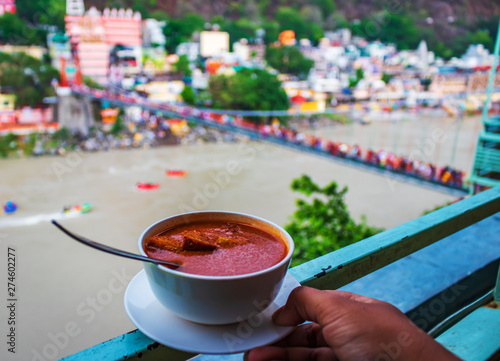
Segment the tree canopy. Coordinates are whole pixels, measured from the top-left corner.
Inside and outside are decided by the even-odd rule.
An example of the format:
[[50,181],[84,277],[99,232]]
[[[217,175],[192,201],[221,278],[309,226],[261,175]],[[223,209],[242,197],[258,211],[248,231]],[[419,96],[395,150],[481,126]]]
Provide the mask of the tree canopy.
[[[217,7],[218,11],[206,14],[207,6],[199,6],[200,2],[193,0],[178,1],[177,12],[172,12],[172,5],[165,1],[153,0],[86,0],[87,8],[94,5],[101,11],[106,7],[130,7],[135,11],[139,11],[144,18],[151,17],[168,22],[164,32],[167,38],[166,47],[169,53],[173,53],[179,44],[190,40],[193,32],[202,31],[210,16],[219,15],[211,21],[221,25],[221,30],[229,32],[231,44],[244,37],[251,41],[255,36],[255,29],[265,29],[264,43],[269,44],[277,40],[279,32],[286,30],[294,30],[297,39],[307,38],[316,44],[323,35],[323,30],[333,30],[344,27],[350,28],[354,34],[363,36],[370,40],[379,40],[397,45],[399,49],[415,49],[422,38],[426,40],[430,50],[445,58],[462,55],[469,45],[476,43],[483,44],[492,52],[498,24],[498,15],[478,16],[475,22],[459,17],[452,22],[428,24],[425,20],[434,13],[406,2],[398,7],[398,11],[382,10],[379,1],[369,1],[348,20],[340,16],[349,12],[340,12],[350,5],[330,0],[295,1],[274,0],[222,1]],[[19,45],[44,44],[47,25],[56,25],[60,30],[64,29],[65,1],[59,0],[16,0],[17,14],[8,14],[0,23],[2,42]],[[463,4],[451,4],[456,9],[455,14],[462,14],[465,10]],[[354,17],[361,19],[359,23],[352,21]]]
[[275,14],[275,18],[280,28],[280,32],[286,30],[293,30],[295,33],[297,39],[301,39],[305,38],[310,39],[314,44],[318,43],[319,39],[323,37],[323,31],[320,24],[311,23],[306,21],[303,17],[300,12],[288,7],[280,7]]
[[381,232],[379,228],[368,226],[364,218],[358,223],[351,217],[344,199],[347,192],[347,187],[340,189],[338,184],[334,181],[322,188],[318,185],[307,175],[303,175],[292,181],[291,189],[308,197],[310,201],[301,198],[296,200],[297,209],[291,218],[291,222],[284,227],[295,241],[295,252],[293,258],[292,265],[297,265],[359,241]]
[[181,92],[180,94],[183,100],[186,104],[194,105],[196,100],[195,92],[191,86],[185,86]]
[[182,43],[190,41],[193,34],[195,32],[203,30],[205,24],[205,20],[201,16],[194,14],[188,14],[182,18],[176,19],[172,19],[168,20],[167,25],[163,28],[163,32],[166,38],[166,48],[169,53],[175,53],[177,46]]
[[192,73],[190,66],[190,62],[187,56],[188,55],[180,55],[178,60],[173,65],[173,69],[175,72],[182,73],[184,77],[185,76],[190,76]]
[[48,64],[44,64],[38,59],[29,56],[23,53],[13,53],[15,54],[0,53],[0,82],[2,86],[2,92],[16,94],[16,107],[29,106],[33,107],[42,103],[44,97],[53,96],[55,93],[51,84],[53,79],[59,80],[59,72],[54,68]]
[[66,13],[66,1],[54,0],[48,0],[42,1],[38,0],[16,0],[16,5],[17,13],[22,20],[26,23],[37,25],[37,24],[54,25],[60,29],[64,29],[64,17]]
[[266,48],[265,58],[270,66],[282,73],[295,75],[301,78],[305,78],[314,65],[314,61],[305,57],[299,49],[293,46],[276,47],[270,46]]
[[45,43],[46,36],[46,32],[37,28],[33,25],[29,24],[22,20],[17,14],[6,13],[0,17],[0,41],[3,43],[7,43],[13,45],[40,45]]
[[388,11],[382,11],[382,12],[375,14],[371,17],[362,19],[358,25],[354,25],[352,29],[354,35],[362,36],[369,40],[379,40],[385,43],[392,43],[396,45],[398,49],[404,50],[407,49],[416,49],[421,39],[419,30],[415,24],[413,17],[409,15],[392,13]]
[[211,95],[213,108],[221,109],[250,110],[285,110],[289,108],[289,102],[288,97],[276,75],[273,75],[266,71],[261,69],[252,69],[244,68],[232,75],[216,75],[211,77],[209,81],[209,91]]

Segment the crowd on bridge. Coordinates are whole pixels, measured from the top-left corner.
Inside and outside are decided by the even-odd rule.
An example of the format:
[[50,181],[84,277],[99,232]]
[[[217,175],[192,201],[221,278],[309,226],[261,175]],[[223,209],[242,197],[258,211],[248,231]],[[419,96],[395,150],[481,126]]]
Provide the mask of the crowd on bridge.
[[96,98],[119,101],[125,103],[168,112],[183,117],[192,117],[209,122],[235,127],[249,131],[265,138],[271,137],[283,143],[289,143],[315,151],[324,153],[392,171],[431,182],[445,185],[454,188],[463,189],[466,173],[448,166],[439,167],[421,159],[413,159],[382,150],[363,149],[358,145],[353,145],[325,139],[280,125],[258,125],[245,119],[241,116],[235,115],[226,115],[206,109],[202,109],[182,104],[164,103],[160,104],[151,102],[142,97],[125,94],[116,94],[111,92],[91,89],[84,86],[72,90],[81,93],[86,93]]
[[442,167],[438,167],[428,162],[397,155],[383,150],[375,151],[371,149],[364,149],[357,145],[352,145],[325,139],[280,126],[281,127],[264,126],[260,131],[261,135],[265,137],[274,137],[283,141],[310,148],[319,152],[325,152],[333,156],[344,158],[418,178],[428,181],[442,184],[460,189],[464,187],[464,180],[465,176],[464,172],[454,169],[448,166]]

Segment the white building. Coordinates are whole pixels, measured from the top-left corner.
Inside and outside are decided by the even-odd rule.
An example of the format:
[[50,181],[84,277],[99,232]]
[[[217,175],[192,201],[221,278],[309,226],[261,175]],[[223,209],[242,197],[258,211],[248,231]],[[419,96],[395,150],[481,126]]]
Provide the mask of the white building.
[[200,44],[198,43],[192,42],[188,42],[186,43],[182,43],[177,47],[176,52],[177,55],[186,55],[188,59],[192,62],[197,60],[200,54]]
[[487,49],[481,44],[476,44],[474,45],[470,45],[465,54],[457,61],[457,65],[466,68],[471,68],[483,66],[490,66],[493,62],[493,57],[490,53],[488,49]]
[[166,43],[166,39],[163,33],[163,27],[167,24],[164,22],[160,22],[155,19],[147,19],[143,21],[142,29],[143,41],[143,46],[149,47],[152,46],[159,46],[164,47]]

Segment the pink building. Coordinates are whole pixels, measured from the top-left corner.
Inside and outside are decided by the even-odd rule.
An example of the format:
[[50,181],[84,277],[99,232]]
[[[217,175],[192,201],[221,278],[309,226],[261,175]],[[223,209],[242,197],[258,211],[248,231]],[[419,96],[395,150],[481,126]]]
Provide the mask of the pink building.
[[16,13],[16,11],[15,0],[0,0],[0,16],[6,13],[12,13],[12,14]]
[[70,38],[71,43],[75,45],[78,53],[82,74],[90,77],[102,83],[106,83],[109,72],[110,52],[115,45],[121,45],[132,48],[139,58],[141,57],[142,36],[141,27],[142,23],[140,13],[122,9],[105,9],[102,13],[93,7],[83,15],[68,15],[65,17],[66,25],[66,31]]

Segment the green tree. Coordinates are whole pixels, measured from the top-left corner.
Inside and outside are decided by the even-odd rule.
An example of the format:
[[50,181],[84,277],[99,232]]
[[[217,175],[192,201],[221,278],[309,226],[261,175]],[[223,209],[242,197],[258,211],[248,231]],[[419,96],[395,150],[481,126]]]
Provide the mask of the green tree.
[[183,17],[178,19],[172,19],[167,21],[166,25],[163,29],[163,32],[166,38],[166,48],[169,53],[175,53],[177,46],[182,43],[190,40],[194,32],[203,30],[205,24],[205,20],[198,15],[194,14],[188,14]]
[[322,188],[313,182],[309,176],[304,175],[292,181],[291,189],[313,199],[309,201],[302,199],[296,199],[297,209],[291,218],[289,224],[285,225],[285,229],[290,233],[295,243],[295,252],[293,257],[292,266],[297,265],[362,240],[382,231],[382,229],[368,226],[364,218],[358,223],[351,217],[344,199],[345,195],[348,191],[347,187],[340,189],[335,181]]
[[264,38],[264,42],[265,44],[269,44],[277,41],[279,36],[280,30],[280,26],[278,22],[274,21],[264,21],[262,25],[263,30],[264,29],[265,33]]
[[25,0],[16,0],[16,6],[17,12],[24,23],[36,25],[41,24],[56,26],[60,29],[64,29],[65,24],[64,17],[66,13],[66,2],[58,0],[47,0],[43,1]]
[[16,151],[18,147],[19,136],[12,133],[9,133],[3,136],[0,136],[0,156],[4,158],[8,157],[9,154]]
[[110,130],[110,132],[113,136],[117,137],[122,131],[126,129],[123,119],[121,115],[118,115],[116,120],[114,124],[112,126]]
[[0,53],[0,80],[3,92],[11,93],[16,95],[16,107],[27,106],[35,106],[41,104],[44,97],[54,96],[56,94],[51,86],[52,79],[59,80],[59,74],[57,70],[49,65],[43,63],[38,59],[29,56],[24,53],[13,53],[15,54]]
[[27,23],[20,19],[20,17],[16,14],[7,13],[0,17],[0,32],[1,42],[13,45],[38,45],[45,42],[44,41],[46,33]]
[[414,22],[413,18],[409,15],[392,13],[388,11],[383,11],[372,15],[371,17],[362,19],[360,24],[354,26],[352,30],[354,35],[362,36],[371,41],[375,40],[379,40],[386,43],[393,43],[400,49],[415,49],[418,45],[421,39],[420,32]]
[[[493,16],[488,19],[479,19],[476,25],[476,28],[484,30],[486,30],[492,39],[496,39],[496,37],[498,33],[498,29],[500,17],[497,15],[498,16]],[[492,54],[494,51],[494,42],[492,42],[489,48],[488,48]]]
[[184,102],[191,105],[194,105],[196,100],[195,92],[191,86],[185,86],[181,92],[180,94]]
[[278,23],[280,28],[279,31],[290,30],[294,31],[297,39],[301,39],[305,38],[310,40],[316,44],[320,41],[318,40],[323,37],[323,32],[320,24],[309,23],[302,17],[300,13],[292,8],[285,7],[281,7],[276,11],[275,18]]
[[275,15],[275,20],[279,23],[280,27],[280,31],[289,30],[293,30],[295,33],[298,39],[307,37],[307,25],[301,16],[299,12],[291,8],[285,7],[280,7],[277,11]]
[[211,95],[213,107],[220,109],[249,110],[285,110],[289,108],[289,99],[276,75],[271,74],[264,70],[260,69],[249,69],[245,68],[233,75],[220,75],[212,76],[209,81],[209,91]]
[[33,151],[34,151],[37,139],[38,134],[36,133],[31,133],[23,139],[23,152],[25,156],[33,155]]
[[155,10],[157,11],[153,11],[150,15],[152,19],[153,18],[159,21],[164,21],[166,22],[170,20],[170,18],[167,13],[161,10]]
[[94,89],[103,90],[104,88],[101,84],[91,78],[87,76],[83,76],[83,83],[90,88]]
[[190,66],[190,62],[187,56],[188,55],[180,55],[178,61],[172,65],[175,72],[181,73],[185,76],[190,76],[192,72]]
[[390,81],[390,80],[395,76],[390,74],[384,73],[383,72],[381,80],[385,82],[384,83],[388,84]]
[[323,16],[324,19],[328,18],[331,15],[335,12],[336,8],[336,6],[334,0],[315,0],[313,3],[321,9]]
[[470,44],[480,44],[484,45],[486,49],[492,49],[494,46],[494,42],[488,31],[489,30],[479,30],[473,33],[472,33],[468,36],[468,40]]
[[64,127],[60,129],[53,133],[52,138],[52,139],[60,141],[67,141],[70,139],[71,135],[67,128]]
[[147,6],[145,5],[144,1],[140,0],[134,0],[131,8],[133,9],[131,10],[137,11],[140,13],[141,13],[142,18],[148,18],[150,17],[150,13]]
[[269,46],[266,48],[265,59],[270,66],[282,73],[291,74],[295,75],[301,78],[305,78],[314,65],[314,61],[305,57],[298,48],[291,46],[275,47]]
[[434,51],[436,55],[437,56],[446,59],[450,59],[453,55],[453,50],[448,47],[442,42],[437,42],[435,46],[431,46],[430,49]]
[[357,86],[360,81],[364,78],[364,72],[362,68],[360,67],[361,68],[357,68],[356,71],[355,78],[350,78],[349,81],[349,88],[353,88]]
[[225,20],[220,29],[229,33],[230,37],[230,42],[231,44],[241,39],[247,39],[251,41],[255,38],[255,33],[259,26],[251,20],[245,18],[241,18],[235,21]]

